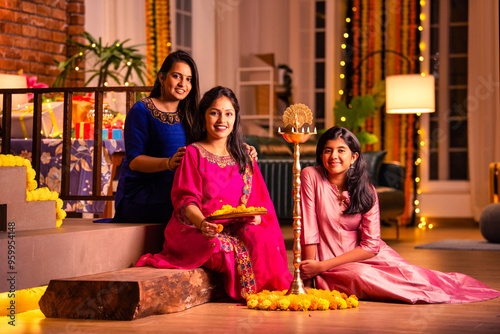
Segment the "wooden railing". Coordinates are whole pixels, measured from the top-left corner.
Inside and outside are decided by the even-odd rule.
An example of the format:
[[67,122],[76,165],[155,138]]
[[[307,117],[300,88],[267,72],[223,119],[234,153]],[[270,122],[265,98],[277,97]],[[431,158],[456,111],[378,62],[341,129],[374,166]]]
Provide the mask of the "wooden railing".
[[[64,200],[113,200],[114,196],[109,196],[100,195],[101,183],[102,134],[104,93],[109,92],[126,94],[125,110],[127,114],[135,100],[135,94],[152,90],[152,86],[132,87],[119,86],[121,87],[81,87],[14,89],[0,89],[0,93],[3,97],[3,109],[1,142],[2,153],[6,154],[10,153],[11,143],[12,106],[12,94],[34,94],[33,103],[32,152],[32,165],[36,173],[36,180],[39,180],[40,174],[41,143],[42,139],[42,103],[44,94],[60,94],[64,96],[64,105],[63,134],[62,138],[63,142],[61,174],[61,189],[60,198]],[[94,124],[94,140],[92,186],[92,195],[70,195],[70,173],[72,117],[73,96],[77,93],[94,93],[94,107],[95,111]]]

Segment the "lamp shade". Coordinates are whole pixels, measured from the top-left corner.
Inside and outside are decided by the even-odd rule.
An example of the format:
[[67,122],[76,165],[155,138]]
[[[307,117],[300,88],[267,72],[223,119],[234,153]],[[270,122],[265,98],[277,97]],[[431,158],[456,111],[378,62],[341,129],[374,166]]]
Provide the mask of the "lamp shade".
[[[22,75],[4,74],[0,74],[0,89],[9,88],[27,88],[27,84],[26,77]],[[23,104],[28,103],[28,94],[12,94],[12,108],[14,109]],[[0,110],[4,109],[3,108],[3,94],[0,94]]]
[[386,77],[386,112],[394,114],[417,113],[430,113],[435,111],[435,80],[433,75],[424,76],[417,74],[406,74],[404,75],[394,75]]

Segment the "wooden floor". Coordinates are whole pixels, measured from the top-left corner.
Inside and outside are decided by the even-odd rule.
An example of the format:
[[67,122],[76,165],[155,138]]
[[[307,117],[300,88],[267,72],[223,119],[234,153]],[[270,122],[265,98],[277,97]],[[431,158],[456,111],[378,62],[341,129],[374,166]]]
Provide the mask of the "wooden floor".
[[[184,333],[324,333],[500,333],[500,298],[489,301],[465,304],[412,305],[361,301],[359,308],[345,310],[302,312],[273,312],[250,310],[240,304],[228,302],[209,303],[178,313],[154,316],[132,321],[112,321],[45,319],[40,312],[35,311],[17,315],[15,328],[8,325],[6,318],[1,318],[0,333],[12,332],[27,333],[155,333],[163,332]],[[473,251],[427,250],[413,249],[417,245],[449,238],[466,239],[483,239],[477,226],[474,222],[465,221],[452,223],[445,221],[435,221],[435,227],[431,230],[422,230],[415,228],[402,228],[400,240],[395,240],[396,231],[394,227],[383,227],[382,236],[385,241],[411,263],[432,269],[448,272],[463,272],[500,291],[500,251]],[[285,239],[293,239],[293,233],[289,225],[283,228]],[[292,255],[289,251],[290,263]]]

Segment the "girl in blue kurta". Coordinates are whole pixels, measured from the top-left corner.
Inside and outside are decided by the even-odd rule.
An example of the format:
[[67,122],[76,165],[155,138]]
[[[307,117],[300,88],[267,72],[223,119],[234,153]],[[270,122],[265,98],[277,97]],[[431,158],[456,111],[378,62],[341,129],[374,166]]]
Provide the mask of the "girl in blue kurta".
[[152,91],[149,97],[135,103],[127,114],[124,130],[126,156],[123,163],[115,200],[115,215],[112,222],[121,223],[167,223],[172,214],[171,191],[175,168],[179,165],[185,151],[186,139],[191,136],[192,120],[196,113],[199,95],[198,72],[194,60],[186,53],[182,51],[177,51],[170,54],[165,60],[158,74]]

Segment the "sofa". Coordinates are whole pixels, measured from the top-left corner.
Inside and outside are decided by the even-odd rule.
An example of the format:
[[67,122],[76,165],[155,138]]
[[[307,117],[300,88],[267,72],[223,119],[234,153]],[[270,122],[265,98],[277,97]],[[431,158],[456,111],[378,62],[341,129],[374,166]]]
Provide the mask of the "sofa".
[[[245,141],[256,148],[258,155],[258,164],[270,193],[279,220],[282,224],[293,219],[293,145],[280,138],[263,137],[247,135]],[[378,194],[380,210],[381,222],[398,226],[398,218],[403,214],[405,205],[404,181],[405,169],[399,162],[383,162],[386,151],[364,152],[363,155],[367,163],[369,174]],[[300,145],[300,161],[301,169],[310,166],[316,165],[315,155],[316,143],[313,139]]]

